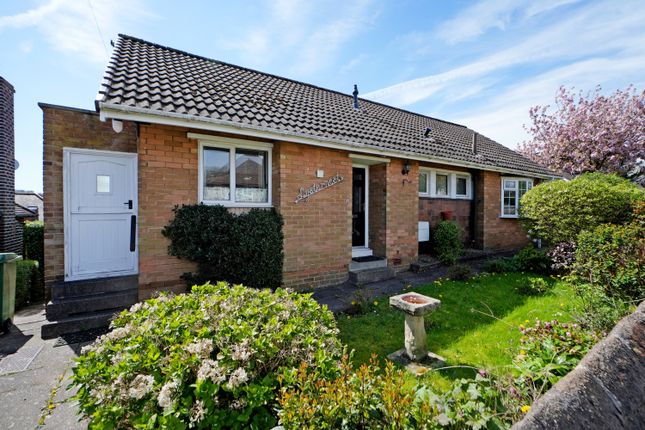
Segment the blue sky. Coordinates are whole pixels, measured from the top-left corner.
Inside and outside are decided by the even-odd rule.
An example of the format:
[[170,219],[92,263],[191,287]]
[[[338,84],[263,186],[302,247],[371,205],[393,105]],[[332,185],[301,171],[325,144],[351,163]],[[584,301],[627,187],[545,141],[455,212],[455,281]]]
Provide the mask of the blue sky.
[[111,50],[110,40],[123,33],[190,52],[349,93],[357,83],[361,96],[468,126],[512,148],[527,137],[521,125],[528,123],[528,108],[534,105],[551,103],[560,84],[587,91],[600,84],[607,93],[634,83],[641,90],[645,85],[645,9],[641,0],[599,1],[568,0],[392,1],[366,0],[322,1],[303,0],[243,1],[75,0],[3,0],[0,4],[0,74],[15,86],[16,156],[21,165],[16,174],[16,188],[42,191],[42,114],[36,103],[43,102],[91,109]]

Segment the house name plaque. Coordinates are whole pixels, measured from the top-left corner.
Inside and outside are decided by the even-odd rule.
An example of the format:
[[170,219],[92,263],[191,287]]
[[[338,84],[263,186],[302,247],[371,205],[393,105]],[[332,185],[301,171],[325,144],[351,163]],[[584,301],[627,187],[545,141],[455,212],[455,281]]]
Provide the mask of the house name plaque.
[[343,181],[344,180],[343,176],[338,173],[336,175],[323,182],[315,183],[310,187],[306,189],[302,187],[299,189],[299,193],[295,200],[295,204],[302,202],[307,202],[309,198],[317,193],[335,185]]

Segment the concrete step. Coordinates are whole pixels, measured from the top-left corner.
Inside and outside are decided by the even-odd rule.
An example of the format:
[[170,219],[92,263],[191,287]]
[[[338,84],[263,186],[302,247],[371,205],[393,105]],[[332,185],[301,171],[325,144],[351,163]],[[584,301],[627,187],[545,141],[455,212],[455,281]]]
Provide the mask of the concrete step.
[[45,323],[41,328],[41,337],[44,339],[51,339],[59,336],[96,328],[107,327],[114,316],[125,308],[116,308],[79,315]]
[[138,288],[138,276],[125,276],[95,279],[76,281],[62,282],[56,283],[51,286],[51,294],[52,300],[59,300],[65,298],[86,296],[91,294],[115,292],[136,289]]
[[350,282],[354,285],[360,285],[390,279],[395,276],[395,270],[390,267],[381,267],[379,268],[366,269],[358,270],[350,270],[349,274],[349,278]]
[[412,272],[419,273],[423,273],[437,268],[441,266],[441,263],[437,261],[429,262],[421,261],[417,261],[419,262],[413,263],[410,265],[410,269]]
[[387,267],[387,261],[385,258],[377,257],[363,257],[361,258],[356,258],[352,259],[349,266],[349,270],[354,271],[380,268]]
[[58,299],[54,299],[47,304],[46,311],[47,319],[51,321],[59,320],[77,315],[117,308],[129,307],[138,301],[138,289],[132,289],[130,290],[90,294],[84,296]]

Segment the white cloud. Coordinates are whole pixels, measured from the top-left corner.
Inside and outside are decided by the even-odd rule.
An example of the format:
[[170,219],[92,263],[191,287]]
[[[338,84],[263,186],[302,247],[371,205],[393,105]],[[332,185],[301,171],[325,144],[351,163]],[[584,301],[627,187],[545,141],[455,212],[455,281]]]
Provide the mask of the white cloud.
[[338,69],[341,74],[345,74],[356,68],[368,58],[368,55],[363,53],[353,58]]
[[[109,43],[110,37],[114,37],[121,29],[144,18],[149,18],[154,16],[142,8],[140,0],[93,0],[89,1],[67,0],[52,0],[32,9],[13,15],[0,17],[0,31],[7,28],[37,28],[47,42],[53,46],[57,51],[78,55],[89,61],[105,63],[108,58]],[[97,28],[97,23],[105,40],[102,41]]]

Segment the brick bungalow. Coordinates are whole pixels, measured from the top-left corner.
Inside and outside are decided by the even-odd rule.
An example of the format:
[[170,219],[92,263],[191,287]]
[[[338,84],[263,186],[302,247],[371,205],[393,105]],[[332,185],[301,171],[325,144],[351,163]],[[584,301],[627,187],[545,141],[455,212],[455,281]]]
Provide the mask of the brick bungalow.
[[537,181],[552,178],[553,173],[467,127],[358,98],[356,89],[353,96],[225,63],[120,35],[96,100],[96,112],[40,103],[44,115],[45,277],[55,301],[74,297],[73,286],[103,278],[130,280],[121,304],[164,290],[181,291],[185,287],[179,275],[193,269],[193,264],[167,255],[167,240],[159,233],[171,218],[173,206],[200,202],[225,205],[237,212],[253,207],[275,207],[284,218],[284,286],[298,288],[321,287],[345,281],[364,256],[379,261],[389,270],[404,270],[418,259],[419,243],[443,217],[455,219],[467,244],[483,249],[509,249],[524,246],[528,240],[517,219],[519,197]]

